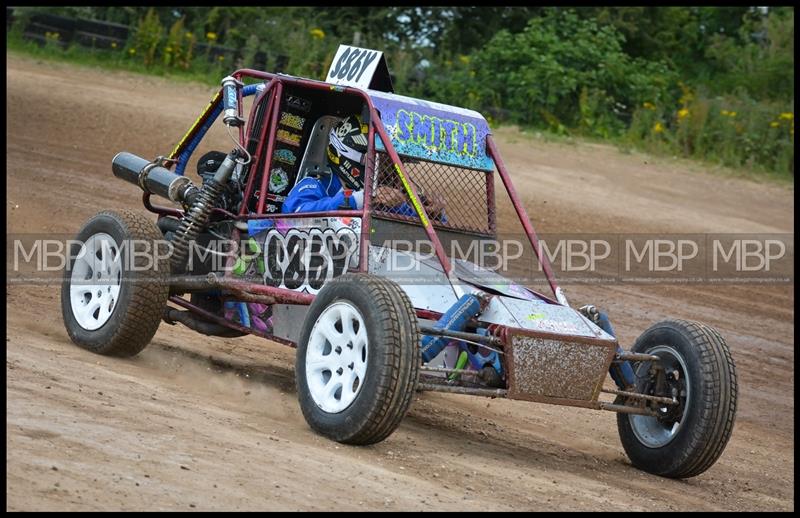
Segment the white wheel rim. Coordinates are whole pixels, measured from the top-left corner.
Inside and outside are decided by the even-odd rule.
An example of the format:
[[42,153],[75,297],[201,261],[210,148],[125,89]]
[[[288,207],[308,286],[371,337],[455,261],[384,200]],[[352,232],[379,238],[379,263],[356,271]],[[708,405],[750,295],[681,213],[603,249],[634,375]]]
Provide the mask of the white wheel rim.
[[84,242],[74,262],[71,272],[69,292],[72,313],[79,326],[90,331],[97,330],[109,320],[118,302],[121,285],[121,269],[122,263],[120,250],[113,237],[105,233],[96,233]]
[[317,319],[311,332],[306,352],[305,365],[305,376],[312,399],[319,408],[328,413],[338,413],[344,411],[356,398],[364,384],[368,358],[368,341],[367,330],[361,313],[348,302],[338,301],[326,308]]

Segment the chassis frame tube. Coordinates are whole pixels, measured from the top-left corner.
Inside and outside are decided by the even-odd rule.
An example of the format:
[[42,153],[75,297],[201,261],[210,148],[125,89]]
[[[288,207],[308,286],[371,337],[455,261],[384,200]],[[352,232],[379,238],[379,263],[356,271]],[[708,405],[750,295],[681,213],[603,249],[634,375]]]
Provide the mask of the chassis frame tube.
[[275,336],[262,333],[251,328],[240,325],[202,309],[192,304],[181,297],[173,295],[169,297],[169,301],[209,320],[232,329],[239,331],[243,333],[250,334],[292,347],[296,347],[296,343]]
[[649,409],[641,407],[635,407],[604,402],[598,402],[598,409],[620,413],[650,416],[651,417],[658,417],[657,413]]
[[657,362],[662,359],[656,355],[653,355],[624,351],[617,354],[613,361],[619,363],[629,361],[639,362],[640,361],[650,361]]
[[[270,120],[274,104],[275,95],[272,90],[275,83],[274,81],[269,81],[261,95],[255,100],[254,105],[251,109],[253,116],[259,103],[263,103],[266,99],[267,104],[262,118],[263,124],[259,136],[259,141],[255,153],[251,156],[252,163],[249,168],[247,181],[243,196],[244,201],[240,209],[240,216],[246,214],[248,205],[246,202],[252,194],[258,166],[263,158],[262,154],[264,143],[264,139],[268,126],[267,121]],[[250,134],[254,130],[252,119],[248,125],[248,131]]]
[[419,328],[421,334],[425,335],[440,336],[457,340],[466,340],[480,343],[486,345],[502,346],[504,345],[503,341],[493,336],[489,336],[472,333],[457,331],[453,331],[445,329],[439,329],[432,326],[424,325],[420,325]]
[[[557,283],[547,256],[542,252],[537,235],[532,225],[525,209],[511,181],[503,161],[498,152],[495,144],[491,135],[487,135],[486,140],[488,150],[491,157],[494,161],[508,195],[511,200],[520,221],[526,233],[534,252],[544,271],[550,286],[557,300],[560,289]],[[560,299],[557,303],[561,304]]]
[[422,391],[429,391],[464,394],[471,395],[495,398],[500,397],[506,397],[507,391],[504,389],[488,389],[468,387],[448,385],[444,385],[436,383],[419,382],[417,386],[417,390]]
[[184,289],[188,291],[203,291],[213,289],[224,289],[249,295],[258,296],[259,299],[266,300],[265,297],[270,297],[270,303],[308,305],[314,300],[314,295],[266,285],[246,282],[227,276],[221,277],[212,272],[205,276],[186,276],[174,277],[170,279],[170,286],[179,289]]
[[[362,210],[363,214],[361,222],[360,253],[358,271],[366,273],[369,271],[368,266],[369,256],[371,223],[372,187],[373,181],[365,181],[364,188],[364,198]],[[375,147],[375,127],[372,120],[372,111],[370,111],[370,119],[368,127],[368,141],[367,156],[365,164],[365,172],[367,179],[371,179],[376,176],[375,167],[377,153]]]
[[609,389],[601,389],[601,392],[610,394],[619,395],[632,398],[649,401],[667,405],[675,405],[679,402],[669,398],[637,393],[633,392]]
[[[264,157],[264,162],[260,188],[260,195],[257,206],[257,211],[260,215],[263,213],[267,195],[267,188],[269,180],[269,174],[272,164],[273,153],[275,148],[275,137],[277,130],[278,120],[278,116],[283,95],[283,86],[282,82],[278,82],[275,88],[274,99],[270,116],[270,123],[266,154]],[[244,199],[242,204],[247,205],[248,200]]]

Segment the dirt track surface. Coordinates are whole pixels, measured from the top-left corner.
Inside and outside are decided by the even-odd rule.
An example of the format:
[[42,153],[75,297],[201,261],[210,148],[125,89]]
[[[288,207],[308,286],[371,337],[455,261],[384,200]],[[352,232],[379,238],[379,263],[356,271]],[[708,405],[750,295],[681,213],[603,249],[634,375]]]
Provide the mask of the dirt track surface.
[[[608,310],[625,347],[652,323],[668,317],[695,319],[716,327],[728,341],[737,365],[740,385],[739,409],[732,439],[719,461],[702,476],[682,481],[659,478],[631,468],[617,437],[615,416],[610,413],[505,400],[421,393],[398,430],[383,443],[368,447],[348,447],[317,436],[305,425],[293,386],[294,349],[250,337],[235,339],[206,338],[178,325],[162,324],[152,343],[136,358],[122,360],[96,356],[71,344],[61,321],[58,287],[7,286],[7,510],[729,510],[794,510],[794,303],[793,286],[569,286],[571,304],[592,302]],[[212,89],[121,73],[109,73],[9,56],[7,67],[7,233],[46,232],[74,234],[86,219],[102,208],[141,208],[139,189],[111,177],[110,160],[121,149],[149,157],[167,153],[213,94]],[[501,151],[538,230],[548,232],[793,232],[793,194],[790,189],[706,174],[668,160],[624,154],[606,146],[547,144],[523,139],[511,129],[497,132]],[[218,150],[231,147],[224,134],[214,136]]]

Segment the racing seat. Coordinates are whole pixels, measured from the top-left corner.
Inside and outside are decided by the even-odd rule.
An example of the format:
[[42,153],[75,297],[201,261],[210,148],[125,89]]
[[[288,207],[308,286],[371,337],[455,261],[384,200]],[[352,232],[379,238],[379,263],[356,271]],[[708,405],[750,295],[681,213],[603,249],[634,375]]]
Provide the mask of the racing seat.
[[332,115],[323,115],[316,120],[310,136],[302,159],[299,167],[295,185],[308,175],[328,169],[326,148],[329,142],[329,133],[331,129],[342,118]]

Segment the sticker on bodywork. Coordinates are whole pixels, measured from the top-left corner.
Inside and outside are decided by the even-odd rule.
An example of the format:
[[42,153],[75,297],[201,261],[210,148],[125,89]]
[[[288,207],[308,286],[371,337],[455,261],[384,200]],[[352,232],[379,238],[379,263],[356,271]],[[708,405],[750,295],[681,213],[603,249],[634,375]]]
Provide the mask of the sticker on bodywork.
[[361,226],[361,219],[352,217],[331,217],[327,218],[295,218],[277,219],[267,225],[253,220],[247,224],[252,235],[255,231],[257,242],[262,246],[265,268],[263,274],[263,282],[268,285],[307,293],[316,294],[329,280],[358,267]]
[[300,134],[293,133],[287,130],[279,129],[276,135],[276,140],[294,146],[299,146],[300,141],[302,137]]
[[395,163],[394,166],[396,172],[413,206],[420,218],[423,227],[429,227],[429,222],[422,207],[417,198],[413,193],[409,184],[399,165]]
[[282,112],[280,116],[280,124],[291,128],[299,131],[303,129],[306,119],[297,115],[286,112]]
[[[389,93],[370,90],[369,94],[379,113],[393,146],[398,154],[434,162],[487,171],[494,171],[494,162],[486,153],[486,138],[490,133],[488,123],[478,112],[444,104],[429,102]],[[376,148],[380,151],[385,151],[385,145],[380,139],[376,139]]]

